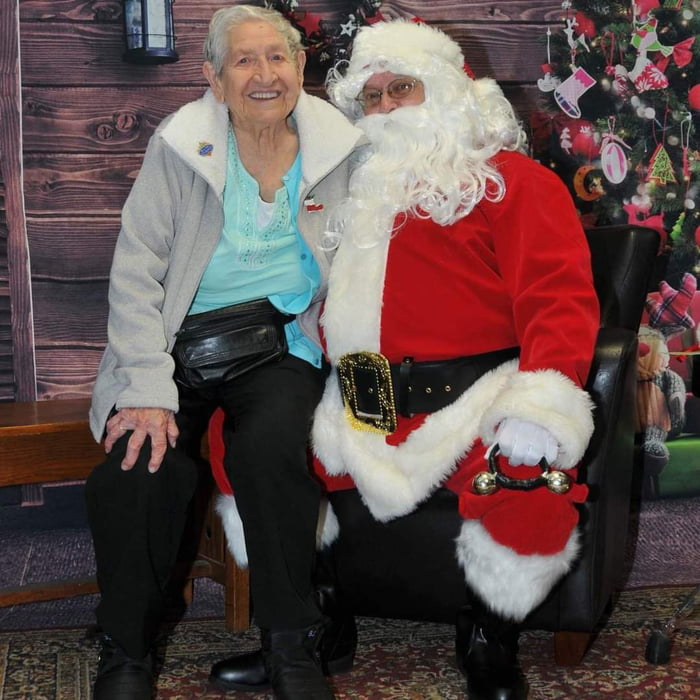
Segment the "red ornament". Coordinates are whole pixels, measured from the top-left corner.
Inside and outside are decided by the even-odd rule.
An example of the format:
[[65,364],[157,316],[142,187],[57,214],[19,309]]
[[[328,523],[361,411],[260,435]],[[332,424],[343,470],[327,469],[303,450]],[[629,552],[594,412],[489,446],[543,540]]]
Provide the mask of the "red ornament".
[[694,236],[696,244],[700,249],[700,226],[698,226],[695,231]]
[[595,37],[597,32],[594,22],[582,12],[579,11],[574,14],[575,22],[574,28],[577,35],[582,35],[589,39]]
[[600,145],[596,141],[594,132],[590,129],[581,129],[572,141],[571,150],[574,154],[590,160],[597,156],[600,151]]
[[640,18],[648,15],[650,11],[660,6],[659,0],[635,0],[634,4],[636,8],[637,12]]
[[700,111],[700,83],[690,88],[688,92],[688,101],[690,108],[696,111]]

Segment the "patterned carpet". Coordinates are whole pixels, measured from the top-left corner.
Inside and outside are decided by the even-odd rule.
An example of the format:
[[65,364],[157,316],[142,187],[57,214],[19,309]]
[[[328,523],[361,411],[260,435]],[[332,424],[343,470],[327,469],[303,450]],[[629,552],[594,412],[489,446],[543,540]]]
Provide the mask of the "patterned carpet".
[[[674,635],[670,664],[657,666],[645,662],[644,653],[650,630],[666,622],[692,590],[686,586],[623,591],[608,621],[579,667],[565,668],[554,666],[551,633],[527,632],[522,637],[521,659],[531,687],[530,700],[609,698],[617,700],[648,699],[681,700],[700,699],[700,629],[682,625]],[[452,626],[368,618],[358,619],[360,641],[354,671],[332,679],[338,700],[450,700],[464,697],[463,681],[453,662],[453,633]],[[97,645],[82,628],[0,632],[0,698],[7,700],[87,700],[95,665]],[[233,636],[224,631],[222,620],[182,620],[164,640],[162,662],[157,684],[158,700],[192,700],[234,697],[265,698],[265,694],[222,694],[207,687],[207,673],[211,663],[233,652],[251,649],[258,645],[255,629]]]

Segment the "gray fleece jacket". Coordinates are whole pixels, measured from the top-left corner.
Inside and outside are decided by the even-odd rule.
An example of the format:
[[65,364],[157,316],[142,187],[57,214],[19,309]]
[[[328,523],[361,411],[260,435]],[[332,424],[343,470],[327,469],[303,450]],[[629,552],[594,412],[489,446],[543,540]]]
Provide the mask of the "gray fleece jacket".
[[[222,197],[226,174],[228,111],[208,90],[202,98],[187,104],[163,121],[149,142],[143,164],[122,211],[122,223],[115,250],[110,277],[109,298],[108,342],[98,370],[90,413],[90,428],[99,442],[112,407],[159,407],[178,411],[178,392],[173,378],[174,364],[170,354],[176,333],[188,311],[204,271],[220,237],[223,223]],[[308,310],[297,319],[303,332],[318,343],[317,324],[321,301],[325,296],[331,257],[319,248],[329,212],[347,195],[348,156],[363,139],[362,132],[353,126],[331,105],[302,91],[294,112],[302,156],[302,177],[298,225],[321,270],[322,283]]]

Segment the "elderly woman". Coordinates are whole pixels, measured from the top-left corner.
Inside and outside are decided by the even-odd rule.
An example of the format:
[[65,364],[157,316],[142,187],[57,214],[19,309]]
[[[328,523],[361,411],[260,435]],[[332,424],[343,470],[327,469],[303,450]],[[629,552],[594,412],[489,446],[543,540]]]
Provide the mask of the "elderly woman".
[[347,159],[362,135],[336,109],[302,90],[305,58],[298,33],[278,12],[242,5],[221,9],[213,15],[205,45],[204,73],[211,88],[202,98],[184,106],[160,125],[149,144],[140,172],[125,205],[110,278],[108,340],[94,389],[90,423],[96,439],[105,438],[106,460],[95,468],[86,486],[101,596],[96,618],[105,635],[95,685],[95,700],[151,698],[152,677],[151,647],[164,608],[164,593],[174,565],[196,481],[199,441],[215,408],[221,406],[227,418],[227,471],[244,528],[256,621],[262,630],[264,667],[277,698],[332,698],[315,654],[326,625],[312,594],[311,577],[320,490],[307,469],[307,444],[310,420],[323,388],[317,321],[330,263],[323,245],[327,214],[347,193]]

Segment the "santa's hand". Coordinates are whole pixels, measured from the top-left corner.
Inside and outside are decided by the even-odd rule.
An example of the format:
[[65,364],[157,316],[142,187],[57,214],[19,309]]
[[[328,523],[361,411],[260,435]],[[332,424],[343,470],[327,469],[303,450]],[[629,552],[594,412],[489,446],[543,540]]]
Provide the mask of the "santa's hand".
[[559,446],[557,441],[550,431],[536,424],[516,418],[506,418],[500,424],[495,437],[495,441],[499,447],[500,453],[508,459],[510,465],[515,466],[520,465],[535,466],[544,458],[548,464],[552,464],[558,456]]

